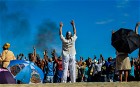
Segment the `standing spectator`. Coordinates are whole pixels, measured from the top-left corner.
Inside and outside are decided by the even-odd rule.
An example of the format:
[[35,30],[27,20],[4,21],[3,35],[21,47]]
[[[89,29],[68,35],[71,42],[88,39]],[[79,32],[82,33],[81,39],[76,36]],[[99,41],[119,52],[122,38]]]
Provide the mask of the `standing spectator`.
[[59,83],[61,82],[63,70],[62,63],[62,56],[61,56],[57,59],[56,55],[55,54],[55,53],[51,55],[55,56],[53,57],[54,59],[55,64],[56,62],[56,82]]
[[43,61],[44,59],[44,72],[43,70],[44,74],[44,78],[43,83],[46,83],[47,81],[47,76],[46,76],[48,71],[47,67],[48,57],[48,53],[46,49],[43,53],[44,57]]
[[[139,47],[138,57],[139,58],[135,59],[135,77],[136,81],[140,81],[140,49]],[[138,32],[137,31],[137,33],[138,33]]]
[[114,80],[114,74],[115,70],[114,63],[112,60],[112,57],[109,57],[108,60],[105,65],[106,65],[106,70],[107,78],[108,82],[113,82]]
[[40,57],[38,53],[36,56],[36,62],[35,62],[38,67],[41,68],[41,62],[42,62]]
[[78,60],[76,63],[76,82],[80,82],[80,76],[81,72],[80,74],[80,68]]
[[140,81],[140,63],[139,59],[134,60],[136,61],[135,64],[135,77],[136,81]]
[[79,66],[81,66],[83,62],[83,57],[80,57],[80,61],[78,63]]
[[119,70],[119,78],[121,83],[122,81],[122,73],[124,70],[125,80],[127,83],[128,75],[128,71],[131,70],[130,60],[128,56],[128,53],[117,52],[116,63],[116,69]]
[[13,52],[9,50],[10,46],[10,44],[9,43],[5,43],[3,47],[3,51],[1,56],[0,57],[0,62],[2,62],[2,68],[0,68],[0,84],[15,84],[16,82],[12,75],[11,74],[7,69],[8,66],[11,60],[15,60],[16,59]]
[[2,60],[2,66],[3,68],[7,68],[10,62],[10,60],[15,60],[16,59],[13,52],[9,50],[10,46],[10,44],[9,43],[5,43],[3,47],[3,50],[2,55],[0,59],[1,62]]
[[[38,60],[36,59],[36,48],[35,47],[33,47],[33,53],[29,53],[28,56],[31,65],[36,65],[36,60]],[[22,82],[18,80],[18,84],[22,84]],[[39,83],[42,83],[42,81],[40,81]],[[35,78],[31,80],[35,80]],[[32,73],[33,73],[34,71]],[[38,82],[37,82],[38,83]]]
[[47,68],[46,78],[46,82],[49,83],[53,83],[54,71],[54,61],[53,63],[52,58],[49,58],[48,62],[47,60],[46,70]]
[[88,81],[89,73],[89,71],[90,73],[89,68],[86,64],[86,62],[83,62],[83,76],[82,74],[83,78],[82,76],[82,81],[87,82]]
[[[103,61],[102,63],[99,59],[97,64],[96,62],[95,65],[95,67],[94,65],[96,72],[95,77],[97,78],[95,78],[97,82],[100,82],[101,80],[101,74],[102,74],[101,70],[103,63]],[[101,62],[99,62],[99,61],[100,61]]]
[[92,62],[93,64],[97,62],[97,59],[95,58],[97,58],[95,54],[94,57],[94,58]]
[[85,73],[84,73],[86,65],[86,62],[82,62],[82,64],[80,68],[81,73],[80,71],[81,74],[80,77],[80,82],[83,82],[84,80]]
[[131,64],[131,68],[128,78],[129,81],[135,81],[135,80],[134,67],[135,67],[134,64],[134,59],[132,58]]
[[93,70],[92,59],[90,58],[88,58],[87,64],[88,70],[87,68],[85,69],[89,71],[87,71],[88,77],[87,81],[90,82],[92,81],[93,74]]
[[104,63],[105,63],[104,58],[101,53],[100,56],[99,62]]
[[40,65],[41,63],[40,67],[45,74],[45,61],[46,60],[42,59]]
[[46,62],[45,65],[45,71],[46,69],[45,73],[46,71],[45,76],[44,83],[53,83],[54,71],[54,61],[53,63],[52,58],[49,58],[49,60],[45,51],[44,58]]
[[70,70],[70,75],[71,81],[73,84],[76,80],[75,69],[76,64],[75,66],[75,57],[76,53],[75,46],[75,42],[77,38],[76,34],[76,30],[74,21],[72,20],[71,24],[73,28],[74,33],[73,37],[71,32],[67,32],[66,35],[66,39],[62,34],[62,28],[63,24],[64,23],[60,22],[60,31],[59,32],[60,38],[62,42],[62,56],[63,60],[62,58],[63,66],[63,71],[62,82],[65,83],[67,82],[67,79],[68,65]]
[[33,53],[29,53],[28,55],[29,61],[34,63],[35,65],[36,59],[36,49],[37,48],[33,47]]

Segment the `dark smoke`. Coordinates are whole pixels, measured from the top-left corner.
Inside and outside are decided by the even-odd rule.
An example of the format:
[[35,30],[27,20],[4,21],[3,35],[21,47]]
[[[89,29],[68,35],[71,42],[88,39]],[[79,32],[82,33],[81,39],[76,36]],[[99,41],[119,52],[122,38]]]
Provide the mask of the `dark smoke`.
[[[0,1],[0,45],[2,40],[3,43],[8,42],[13,42],[11,43],[16,45],[15,46],[14,50],[19,52],[19,53],[24,51],[24,52],[28,50],[28,51],[30,50],[31,52],[32,48],[32,47],[35,43],[35,47],[38,49],[36,50],[41,52],[41,54],[44,50],[48,50],[48,52],[52,51],[52,49],[56,49],[56,53],[60,47],[61,42],[58,42],[59,37],[58,33],[59,29],[56,25],[56,23],[50,20],[44,20],[38,27],[38,31],[36,35],[34,38],[34,42],[31,37],[32,35],[30,34],[36,34],[31,32],[30,25],[28,18],[29,19],[27,14],[23,13],[25,11],[15,11],[13,12],[9,11],[8,7],[5,1]],[[15,10],[17,9],[15,8],[14,8]]]
[[54,45],[60,45],[58,44],[57,43],[58,31],[59,29],[56,25],[56,23],[50,20],[46,20],[41,23],[43,24],[40,24],[37,35],[35,42],[36,40],[36,46],[40,51],[44,51],[45,49],[49,51],[50,51],[55,48],[51,47]]

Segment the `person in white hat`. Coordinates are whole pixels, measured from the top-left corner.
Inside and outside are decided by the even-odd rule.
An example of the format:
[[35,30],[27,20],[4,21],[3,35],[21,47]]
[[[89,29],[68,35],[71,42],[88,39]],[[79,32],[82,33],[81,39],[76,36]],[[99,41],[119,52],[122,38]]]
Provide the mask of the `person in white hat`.
[[67,76],[68,66],[70,70],[70,75],[71,81],[73,84],[76,80],[76,78],[75,71],[76,73],[75,66],[76,66],[75,63],[75,57],[76,53],[75,46],[75,42],[77,38],[76,34],[76,30],[74,21],[72,19],[71,24],[73,28],[74,35],[72,37],[72,33],[68,31],[66,34],[66,36],[65,38],[62,34],[62,30],[63,24],[64,23],[60,22],[60,28],[59,32],[60,38],[62,42],[62,55],[63,69],[62,82],[65,83],[67,82]]

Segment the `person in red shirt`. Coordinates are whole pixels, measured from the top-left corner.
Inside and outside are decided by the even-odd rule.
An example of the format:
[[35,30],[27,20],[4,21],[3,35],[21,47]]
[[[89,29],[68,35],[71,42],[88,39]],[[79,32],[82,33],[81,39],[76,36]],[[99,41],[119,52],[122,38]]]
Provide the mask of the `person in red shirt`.
[[63,72],[62,60],[62,56],[61,56],[57,58],[55,54],[55,53],[56,52],[52,53],[53,58],[55,63],[56,63],[56,83],[60,83],[61,81],[62,76]]

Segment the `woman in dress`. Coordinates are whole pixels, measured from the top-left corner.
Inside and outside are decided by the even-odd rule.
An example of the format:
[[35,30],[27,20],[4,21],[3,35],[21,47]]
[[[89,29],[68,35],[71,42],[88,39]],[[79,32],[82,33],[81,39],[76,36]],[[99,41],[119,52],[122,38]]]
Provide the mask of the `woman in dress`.
[[122,72],[124,71],[125,82],[126,81],[127,83],[128,75],[128,71],[131,70],[131,66],[129,56],[128,58],[128,53],[117,52],[116,55],[117,53],[116,60],[116,68],[119,72],[119,78],[121,83],[122,81]]

